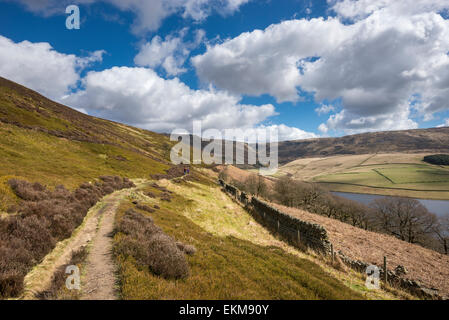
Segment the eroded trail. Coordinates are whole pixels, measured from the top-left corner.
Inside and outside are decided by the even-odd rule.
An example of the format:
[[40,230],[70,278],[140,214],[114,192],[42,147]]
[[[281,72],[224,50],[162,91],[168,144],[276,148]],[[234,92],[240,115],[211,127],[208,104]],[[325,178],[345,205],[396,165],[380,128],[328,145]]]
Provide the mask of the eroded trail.
[[110,198],[108,202],[103,209],[101,213],[101,220],[97,231],[92,243],[87,260],[85,274],[82,278],[81,285],[82,291],[81,300],[112,300],[117,299],[116,288],[116,271],[112,253],[112,234],[114,226],[114,220],[116,211],[122,197],[117,196]]
[[87,260],[85,270],[80,270],[83,276],[81,280],[81,299],[115,299],[115,286],[116,282],[115,275],[114,263],[112,259],[112,240],[110,236],[113,230],[114,219],[116,210],[121,200],[130,194],[134,189],[124,189],[116,192],[103,198],[97,205],[90,209],[83,222],[75,231],[71,238],[65,240],[58,243],[53,251],[46,256],[43,261],[30,272],[26,277],[24,282],[25,287],[23,299],[36,299],[36,293],[44,291],[50,286],[53,275],[58,268],[69,263],[72,253],[86,246],[90,246],[89,254]]

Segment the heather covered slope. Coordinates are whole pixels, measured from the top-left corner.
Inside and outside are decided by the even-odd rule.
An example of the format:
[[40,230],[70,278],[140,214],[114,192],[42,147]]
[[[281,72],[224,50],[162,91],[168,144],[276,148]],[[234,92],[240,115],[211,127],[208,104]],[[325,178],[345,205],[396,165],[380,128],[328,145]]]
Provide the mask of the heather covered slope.
[[99,201],[102,197],[120,189],[133,187],[133,183],[120,177],[137,178],[150,178],[151,175],[164,173],[169,167],[168,154],[172,144],[165,136],[113,122],[91,117],[49,100],[39,94],[7,80],[0,78],[0,182],[0,298],[17,297],[23,290],[23,280],[26,274],[48,254],[52,251],[57,243],[69,238],[74,230],[81,224],[89,208]]
[[331,218],[315,214],[299,209],[287,207],[273,203],[275,207],[289,214],[302,220],[321,225],[327,230],[330,240],[333,244],[336,251],[341,250],[344,254],[352,259],[362,261],[380,266],[382,265],[384,255],[388,258],[389,265],[392,270],[399,265],[405,266],[408,271],[406,278],[417,280],[429,288],[437,288],[442,296],[449,297],[449,256],[422,247],[418,245],[405,242],[389,235],[372,232],[361,229]]
[[61,184],[72,189],[84,182],[93,180],[103,175],[115,175],[136,178],[148,177],[152,174],[161,173],[169,167],[168,157],[171,143],[167,137],[144,130],[89,116],[52,101],[31,90],[0,77],[0,157],[2,161],[0,168],[0,211],[6,211],[15,199],[6,183],[11,177],[18,177],[33,182],[40,182],[51,187]]

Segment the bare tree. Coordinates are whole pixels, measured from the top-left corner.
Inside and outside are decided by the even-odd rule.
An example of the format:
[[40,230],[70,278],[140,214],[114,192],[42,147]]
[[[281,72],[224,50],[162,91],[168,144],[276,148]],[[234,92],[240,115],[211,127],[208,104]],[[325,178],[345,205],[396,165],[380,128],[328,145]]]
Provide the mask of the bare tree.
[[293,186],[294,182],[290,177],[285,176],[280,178],[276,181],[276,182],[274,187],[275,197],[277,201],[281,204],[286,206],[293,207],[294,201],[295,199],[294,190]]
[[449,254],[449,212],[447,215],[439,218],[438,223],[435,227],[434,229],[434,233],[438,241],[441,245],[443,248],[444,253],[447,255]]
[[267,192],[267,187],[264,179],[266,179],[261,176],[256,174],[251,174],[245,181],[245,186],[246,191],[253,195],[258,196],[265,196]]
[[324,196],[325,192],[325,191],[316,184],[313,183],[309,184],[303,183],[303,185],[298,187],[303,190],[302,191],[302,199],[300,199],[301,203],[301,205],[304,209],[311,210],[315,209],[319,206],[319,202],[320,198]]
[[338,216],[338,200],[341,198],[328,193],[322,197],[321,205],[322,203],[322,208],[321,210],[322,214],[330,218],[337,218]]
[[266,182],[265,183],[265,178],[259,175],[258,174],[257,179],[256,196],[259,196],[266,197],[268,192],[268,188]]
[[380,229],[395,236],[404,241],[411,243],[418,243],[423,244],[430,235],[435,231],[435,227],[437,223],[437,219],[435,215],[431,213],[418,201],[414,199],[393,197],[389,198],[384,198],[375,200],[372,205],[375,210],[378,223]]

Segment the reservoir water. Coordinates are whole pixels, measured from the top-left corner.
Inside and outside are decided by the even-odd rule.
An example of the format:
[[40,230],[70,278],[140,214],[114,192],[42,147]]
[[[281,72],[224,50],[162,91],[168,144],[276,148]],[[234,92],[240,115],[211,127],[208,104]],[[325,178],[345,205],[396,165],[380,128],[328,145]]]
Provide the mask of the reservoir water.
[[[441,216],[449,214],[449,200],[435,200],[419,199],[415,199],[422,203],[429,211],[438,215]],[[368,205],[373,201],[377,199],[387,197],[382,195],[362,194],[351,193],[341,192],[332,192],[333,194]]]

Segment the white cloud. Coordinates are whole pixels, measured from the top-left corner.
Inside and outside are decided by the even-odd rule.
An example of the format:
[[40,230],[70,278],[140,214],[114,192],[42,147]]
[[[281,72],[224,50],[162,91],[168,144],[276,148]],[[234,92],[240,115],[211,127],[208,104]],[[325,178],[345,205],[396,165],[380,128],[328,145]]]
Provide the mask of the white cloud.
[[247,94],[255,96],[268,93],[277,98],[278,102],[299,100],[297,89],[300,83],[300,72],[299,67],[302,59],[319,55],[338,46],[342,41],[351,36],[348,32],[344,33],[347,28],[336,19],[321,19],[287,21],[269,27],[263,31],[257,30],[248,33],[244,33],[233,39],[214,46],[208,46],[207,53],[191,58],[199,76],[203,81],[212,83],[219,87],[238,94]]
[[444,123],[436,127],[449,127],[449,118],[448,118],[446,119],[445,119]]
[[418,110],[425,120],[431,119],[432,114],[449,108],[449,83],[447,75],[449,68],[449,59],[447,55],[449,48],[449,21],[444,19],[438,14],[433,12],[405,15],[396,15],[396,8],[385,7],[379,11],[372,12],[370,16],[352,25],[359,29],[358,34],[347,41],[332,54],[324,56],[317,61],[306,63],[300,85],[304,90],[315,93],[316,100],[331,100],[341,98],[345,112],[330,118],[327,124],[329,128],[336,130],[341,129],[352,132],[417,128],[416,122],[410,119],[411,109]]
[[193,120],[202,120],[204,129],[211,128],[223,129],[228,128],[252,128],[269,117],[276,114],[273,106],[269,104],[259,106],[239,104],[240,98],[213,89],[205,90],[192,90],[177,78],[166,80],[160,77],[152,69],[142,68],[116,67],[99,72],[89,72],[83,81],[84,89],[64,99],[64,103],[77,108],[82,108],[103,117],[157,131],[167,132],[177,128],[192,129],[185,127],[191,124]]
[[326,134],[329,130],[328,126],[325,124],[323,123],[319,125],[318,130],[324,134]]
[[149,31],[154,31],[158,29],[165,18],[175,14],[181,14],[184,18],[199,21],[206,19],[213,11],[223,15],[231,14],[238,10],[238,8],[251,0],[41,0],[37,1],[23,0],[5,0],[7,1],[21,3],[27,10],[47,16],[57,14],[64,15],[66,6],[73,4],[91,4],[97,2],[102,2],[110,4],[123,11],[129,11],[135,14],[135,19],[132,28],[133,33],[140,34]]
[[[298,89],[314,94],[316,102],[341,100],[343,110],[329,118],[328,122],[320,127],[324,133],[328,129],[350,132],[370,130],[384,130],[414,128],[417,123],[410,118],[414,110],[426,120],[431,118],[433,113],[449,109],[449,20],[445,20],[439,13],[449,7],[448,0],[362,0],[358,1],[347,0],[343,1],[329,1],[337,13],[337,18],[285,21],[262,30],[246,33],[217,45],[208,47],[207,52],[192,59],[199,76],[203,81],[237,94],[255,95],[270,94],[280,102],[287,101],[295,102],[300,100]],[[341,19],[349,19],[353,23],[343,23]]]
[[330,112],[335,111],[335,107],[331,105],[322,104],[321,106],[315,109],[315,111],[319,116],[330,113]]
[[321,124],[318,128],[321,132],[326,133],[331,130],[337,132],[342,130],[348,134],[352,134],[369,131],[388,131],[395,130],[418,129],[418,124],[409,118],[410,112],[408,108],[402,108],[397,113],[369,116],[361,116],[358,114],[352,114],[345,109],[340,112],[331,116],[326,123]]
[[102,60],[103,51],[97,51],[88,56],[83,58],[70,54],[68,55],[55,51],[50,44],[45,42],[39,43],[34,43],[27,41],[16,43],[7,38],[0,36],[0,76],[11,80],[21,84],[39,92],[51,98],[58,100],[72,88],[75,87],[80,78],[79,72],[92,63]]
[[316,134],[302,130],[298,128],[286,126],[285,124],[275,125],[260,125],[250,128],[244,128],[244,130],[239,130],[240,128],[227,128],[221,132],[221,138],[228,140],[235,140],[241,142],[258,143],[299,140],[318,138]]
[[205,34],[204,30],[196,30],[195,34],[195,38],[193,42],[184,42],[184,38],[188,31],[187,29],[183,29],[177,35],[169,35],[163,40],[160,36],[156,36],[149,42],[143,44],[134,60],[136,65],[154,68],[162,67],[169,76],[175,76],[188,71],[183,66],[191,51],[199,45],[203,41]]
[[160,36],[155,36],[151,41],[142,45],[138,54],[133,61],[139,66],[145,66],[153,68],[163,66],[168,75],[176,75],[185,72],[186,70],[182,68],[186,57],[184,50],[181,49],[182,39],[178,37],[168,37],[163,41]]
[[[217,91],[211,88],[207,90],[192,90],[177,78],[169,80],[160,78],[153,69],[117,67],[98,72],[91,71],[82,80],[79,73],[93,62],[101,61],[104,51],[100,50],[82,58],[57,52],[47,43],[32,43],[28,41],[16,43],[0,35],[0,76],[10,79],[37,91],[51,98],[71,106],[80,112],[93,114],[160,132],[168,132],[176,128],[189,128],[193,120],[202,120],[203,129],[214,128],[218,129],[249,128],[279,130],[280,139],[294,138],[294,139],[314,137],[314,134],[282,125],[275,125],[266,127],[258,125],[271,116],[276,115],[273,105],[269,104],[258,106],[240,104],[240,97],[221,91]],[[75,90],[81,79],[82,87],[74,93],[70,91]],[[203,38],[199,35],[197,39]]]
[[336,13],[343,18],[354,20],[359,20],[367,17],[377,11],[388,11],[396,16],[401,15],[410,15],[431,12],[443,11],[449,7],[447,0],[328,0],[328,2]]
[[316,134],[302,130],[298,128],[292,127],[287,126],[283,124],[279,124],[281,125],[258,126],[258,130],[263,130],[267,132],[273,132],[278,135],[278,141],[282,141],[301,140],[305,139],[318,138]]

